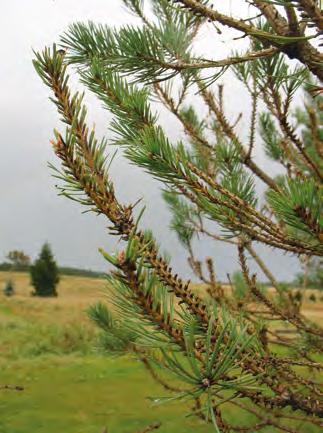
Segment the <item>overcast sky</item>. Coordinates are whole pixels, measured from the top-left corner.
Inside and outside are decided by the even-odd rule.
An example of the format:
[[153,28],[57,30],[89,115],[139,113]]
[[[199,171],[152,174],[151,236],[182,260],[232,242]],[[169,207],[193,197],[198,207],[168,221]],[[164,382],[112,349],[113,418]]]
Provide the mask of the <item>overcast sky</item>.
[[[1,60],[0,77],[1,94],[0,103],[0,143],[1,147],[0,172],[1,209],[0,214],[0,261],[11,249],[22,249],[34,259],[44,241],[49,241],[60,265],[105,270],[105,263],[98,253],[98,247],[104,247],[110,252],[116,247],[116,239],[107,235],[107,221],[92,214],[82,214],[82,208],[75,203],[58,196],[54,187],[55,183],[47,166],[47,162],[56,162],[49,144],[53,128],[59,126],[57,114],[53,105],[48,101],[49,92],[35,73],[32,64],[32,48],[38,50],[56,41],[72,22],[92,20],[115,26],[134,22],[134,18],[127,13],[120,0],[12,0],[1,4],[0,29],[1,44],[0,49]],[[113,165],[112,172],[120,198],[125,201],[132,202],[141,197],[147,206],[144,222],[145,226],[153,229],[163,248],[171,253],[176,270],[185,275],[188,270],[185,256],[174,235],[168,230],[169,214],[162,201],[158,184],[118,156]],[[224,278],[226,273],[238,268],[236,257],[232,250],[222,245],[208,242],[199,247],[202,257],[209,255],[214,257],[220,277]],[[296,262],[276,252],[262,250],[280,279],[290,279],[296,270]],[[228,49],[231,38],[219,40],[216,45],[206,29],[200,36],[199,47],[219,59]],[[226,85],[228,113],[238,113],[245,110],[245,99],[238,86],[230,81]],[[101,134],[107,131],[109,116],[100,107],[93,97],[87,97],[91,121],[95,121],[98,130]],[[163,116],[162,121],[171,136],[179,129],[175,119]],[[223,2],[228,9],[232,3],[239,9],[239,0],[234,2]],[[257,157],[260,163],[264,161],[259,151]]]

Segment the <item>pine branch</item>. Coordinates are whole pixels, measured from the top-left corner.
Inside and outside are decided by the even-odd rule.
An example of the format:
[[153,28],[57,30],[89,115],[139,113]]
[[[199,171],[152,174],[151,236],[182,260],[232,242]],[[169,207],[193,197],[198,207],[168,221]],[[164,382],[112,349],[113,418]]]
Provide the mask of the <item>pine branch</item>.
[[[138,111],[139,117],[135,118],[132,110],[126,110],[127,118],[133,118],[139,128],[143,125],[143,131],[139,137],[137,132],[133,138],[129,135],[129,129],[125,130],[125,126],[123,122],[122,128],[116,124],[116,130],[123,135],[125,135],[124,142],[130,139],[137,139],[146,144],[159,142],[159,149],[154,145],[159,154],[156,154],[152,148],[149,151],[149,157],[147,160],[143,152],[145,152],[144,147],[138,148],[136,144],[127,151],[127,155],[138,164],[145,166],[159,177],[160,176],[165,179],[171,175],[173,179],[173,182],[177,183],[176,179],[181,179],[183,172],[178,163],[174,163],[174,158],[171,154],[173,153],[165,139],[161,134],[161,130],[154,129],[153,123],[153,119],[149,114],[147,120]],[[191,186],[196,188],[205,195],[205,189],[201,188],[201,186],[195,183],[184,174],[184,178]],[[105,87],[104,81],[100,81],[100,87],[107,95],[109,91]],[[217,201],[218,204],[224,204],[234,210],[238,209],[227,203]],[[183,157],[178,154],[175,159],[184,163]],[[149,108],[145,108],[143,113],[149,113]],[[151,142],[151,134],[153,134],[154,139]],[[185,155],[181,150],[181,155]],[[172,161],[170,166],[168,162]],[[132,94],[130,98],[134,98]],[[153,154],[155,158],[151,158]],[[262,228],[266,228],[263,224]],[[275,246],[279,246],[276,242]],[[189,167],[192,169],[193,165]],[[209,199],[211,197],[207,195]],[[113,104],[115,101],[114,97]],[[240,201],[238,204],[241,205]],[[132,106],[133,111],[134,106]]]
[[[159,97],[162,102],[163,102],[182,124],[186,133],[196,142],[209,150],[210,150],[214,147],[209,144],[207,140],[195,129],[191,122],[189,122],[187,118],[180,112],[177,106],[174,102],[164,90],[159,83],[155,83],[154,88],[156,93]],[[210,152],[207,153],[210,155]]]
[[[122,274],[115,273],[114,276],[119,280],[125,282],[127,286],[133,294],[133,300],[140,308],[144,317],[148,317],[153,326],[157,326],[161,331],[168,335],[172,341],[184,349],[185,349],[185,340],[181,329],[175,326],[170,315],[163,312],[163,307],[165,306],[155,300],[151,292],[146,292],[143,289],[143,281],[140,281],[138,276],[136,263],[131,261],[131,259],[121,255],[119,257],[117,266],[122,270]],[[199,356],[196,352],[197,358]]]
[[[190,187],[196,190],[217,204],[223,205],[235,211],[242,212],[254,223],[258,224],[262,229],[268,231],[267,224],[273,225],[268,219],[265,224],[245,213],[243,207],[239,209],[227,201],[220,200],[213,197],[199,184],[193,181],[183,170],[180,164],[187,164],[191,171],[194,167],[185,161],[187,158],[182,150],[178,151],[176,156],[173,156],[174,152],[163,135],[161,130],[154,127],[154,118],[150,113],[149,105],[146,105],[146,96],[143,94],[143,100],[140,105],[136,102],[138,110],[133,102],[141,96],[134,87],[128,88],[124,85],[123,99],[120,97],[116,98],[113,88],[114,75],[108,74],[104,76],[100,75],[99,70],[95,65],[88,74],[83,74],[83,79],[90,85],[92,90],[99,94],[108,107],[112,109],[115,114],[122,118],[122,123],[115,123],[114,129],[122,138],[122,142],[126,143],[130,140],[134,141],[134,146],[128,147],[126,154],[132,161],[147,168],[158,177],[169,181],[170,177],[176,186],[178,186],[178,180],[184,179]],[[286,243],[285,236],[282,234],[278,243],[274,237],[269,237],[266,241],[279,248]],[[247,227],[248,234],[262,240],[266,239],[262,235]],[[291,246],[285,247],[293,251],[304,248],[293,241]],[[130,121],[136,124],[136,132],[130,130],[124,123]],[[228,191],[222,188],[220,192],[227,196]],[[212,187],[219,189],[218,184],[212,183]],[[138,148],[138,140],[144,145]],[[238,206],[245,205],[239,199]],[[129,99],[128,107],[127,105],[125,97]],[[154,149],[150,146],[154,142]],[[275,229],[275,235],[277,236],[277,229]],[[119,86],[122,81],[119,80]],[[108,96],[112,94],[112,98]],[[148,145],[149,149],[145,149]]]
[[318,336],[323,339],[323,330],[316,327],[311,327],[304,323],[300,317],[295,314],[291,314],[283,311],[264,295],[261,292],[257,287],[255,283],[255,274],[251,279],[249,276],[249,272],[244,254],[244,247],[241,243],[238,248],[239,256],[240,261],[243,273],[246,283],[255,297],[261,302],[265,304],[272,313],[278,316],[283,320],[293,325],[297,328]]
[[247,154],[245,159],[250,160],[255,143],[256,124],[257,118],[257,106],[258,102],[257,87],[256,80],[254,76],[253,82],[253,86],[251,94],[252,102],[252,108],[250,124],[249,140],[249,144]]
[[247,152],[236,134],[224,115],[223,111],[218,107],[211,92],[201,86],[200,87],[201,94],[205,102],[209,108],[215,115],[221,126],[223,131],[234,144],[237,148],[241,154],[241,159],[242,163],[249,167],[251,171],[265,183],[274,190],[278,190],[278,187],[274,181],[262,170],[258,166],[251,158],[247,158]]
[[[195,404],[193,412],[224,431],[261,431],[267,424],[278,430],[296,433],[287,426],[286,407],[309,416],[305,419],[315,424],[323,412],[320,387],[303,372],[317,367],[310,354],[322,351],[322,331],[303,317],[292,293],[283,294],[275,277],[252,248],[251,242],[256,241],[297,254],[322,255],[321,189],[320,164],[321,118],[319,109],[320,97],[296,114],[299,135],[289,119],[294,94],[307,77],[304,68],[289,69],[283,55],[297,58],[318,74],[320,57],[305,35],[305,22],[315,24],[303,8],[300,22],[296,6],[302,1],[248,1],[260,10],[266,22],[254,24],[254,17],[243,20],[235,19],[210,8],[208,1],[178,0],[185,10],[175,6],[168,0],[153,0],[152,10],[158,20],[147,20],[142,0],[124,0],[125,5],[142,20],[144,27],[126,26],[117,31],[104,26],[75,24],[63,37],[64,51],[48,50],[36,55],[35,66],[44,83],[54,92],[53,100],[67,128],[64,136],[56,131],[52,145],[63,166],[54,175],[65,184],[59,188],[62,194],[107,217],[111,224],[110,231],[126,242],[126,249],[114,255],[102,254],[117,269],[110,275],[111,301],[123,322],[117,323],[109,312],[98,306],[91,311],[92,317],[110,338],[107,342],[115,352],[134,351],[145,360],[149,373],[163,386],[175,392],[171,399],[187,399]],[[70,93],[66,62],[76,65],[82,81],[113,115],[114,144],[123,145],[125,154],[131,162],[141,167],[169,188],[165,196],[173,213],[172,226],[188,252],[190,264],[196,275],[207,284],[208,300],[193,293],[188,283],[181,280],[162,257],[151,233],[141,231],[134,219],[134,204],[126,205],[118,201],[109,173],[109,163],[106,153],[107,140],[97,141],[94,131],[87,127],[83,95]],[[251,95],[252,108],[248,148],[244,145],[224,111],[223,85],[219,86],[218,101],[208,88],[220,74],[201,79],[196,69],[233,65],[237,75]],[[195,254],[192,239],[200,233],[238,245],[245,289],[255,298],[236,296],[240,281],[232,279],[233,297],[218,283],[212,256],[207,259],[205,268]],[[206,18],[235,29],[252,38],[250,51],[218,61],[192,55],[192,42]],[[282,133],[275,133],[275,124],[268,113],[260,117],[261,132],[268,154],[284,165],[287,174],[274,180],[251,159],[256,139],[258,96],[263,98],[269,110],[281,122]],[[191,148],[184,142],[172,143],[159,125],[149,102],[151,87],[146,84],[157,80],[166,80],[153,86],[158,99],[181,123]],[[249,400],[247,411],[258,417],[258,422],[244,426],[230,425],[222,414],[226,402],[242,406],[243,399]],[[244,249],[248,251],[280,294],[272,299],[249,274]],[[191,84],[196,85],[215,122],[200,118],[192,106],[185,105]],[[258,211],[254,182],[255,175],[269,186],[264,207]],[[177,391],[156,374],[155,365],[160,365],[182,383]],[[214,234],[204,227],[204,217],[221,224],[223,235]],[[181,81],[177,99],[173,98],[172,78],[179,74]],[[278,321],[289,322],[288,334],[273,326]],[[287,357],[275,354],[274,345],[280,345],[289,352]],[[208,131],[214,133],[215,145],[209,138]],[[132,84],[140,79],[145,86]],[[316,180],[309,178],[315,172]]]
[[[121,206],[115,196],[113,187],[108,178],[107,173],[101,165],[94,165],[94,156],[97,152],[94,135],[91,134],[92,141],[91,146],[88,140],[88,130],[85,124],[85,111],[81,109],[81,100],[71,96],[67,85],[66,68],[61,55],[54,46],[52,57],[48,49],[44,50],[43,57],[38,54],[34,63],[36,69],[47,85],[53,88],[58,108],[64,116],[64,121],[69,124],[72,129],[68,131],[66,143],[58,133],[56,136],[56,140],[53,144],[57,155],[63,161],[63,165],[67,170],[66,176],[61,176],[65,182],[70,183],[70,176],[76,180],[79,189],[84,190],[90,201],[81,201],[81,204],[94,205],[99,212],[105,215],[113,224],[112,231],[127,239],[134,229],[132,206]],[[144,248],[148,244],[143,232],[137,231],[136,236],[143,248],[148,263],[154,268],[161,281],[165,284],[188,305],[192,312],[208,322],[206,307],[200,298],[189,289],[189,283],[183,283],[177,275],[173,276],[170,266],[158,255],[155,247]],[[85,149],[84,154],[75,155],[75,142],[81,149]],[[76,107],[69,101],[77,101]],[[100,146],[100,153],[104,148]],[[92,179],[96,180],[95,185]],[[73,134],[75,134],[76,142]]]
[[276,110],[276,116],[281,128],[285,135],[296,147],[306,164],[319,180],[322,181],[323,179],[323,175],[318,167],[308,154],[302,142],[298,137],[295,131],[291,126],[287,118],[286,114],[287,110],[282,111],[281,108],[280,99],[278,95],[276,90],[271,86],[275,106]]
[[[238,56],[230,57],[220,60],[204,60],[206,59],[196,60],[193,57],[189,62],[185,63],[180,61],[171,63],[159,61],[153,57],[149,58],[152,62],[156,62],[156,65],[160,66],[162,70],[167,69],[175,71],[177,73],[187,70],[192,70],[197,69],[199,70],[213,68],[220,68],[251,61],[264,57],[268,57],[273,55],[279,52],[278,48],[270,47],[258,51],[250,52],[243,56]],[[155,77],[156,83],[163,78],[159,79]],[[145,60],[149,59],[148,55]]]
[[269,1],[269,2],[258,0],[252,0],[252,4],[259,9],[266,18],[268,22],[277,33],[281,35],[288,33],[289,29],[288,23],[286,19],[281,15],[276,7]]
[[239,31],[246,35],[253,37],[264,43],[268,43],[279,48],[284,53],[291,58],[296,58],[310,69],[309,70],[321,80],[323,80],[323,70],[319,64],[322,55],[308,42],[309,37],[304,37],[303,35],[291,36],[289,32],[289,27],[285,25],[285,21],[273,7],[273,6],[257,0],[253,0],[253,4],[261,10],[277,33],[276,34],[260,30],[258,28],[246,23],[246,22],[220,13],[213,8],[207,7],[206,3],[199,0],[169,0],[172,2],[181,4],[196,14],[204,17]]
[[320,8],[319,4],[321,3],[314,0],[298,0],[295,2],[299,5],[298,9],[302,11],[303,11],[302,18],[304,19],[309,18],[314,23],[318,30],[322,31],[323,30],[323,26],[322,5]]
[[[255,239],[262,240],[263,243],[267,243],[280,248],[293,251],[300,251],[304,248],[308,248],[312,253],[321,255],[320,248],[312,248],[310,245],[306,246],[297,242],[293,239],[289,239],[280,229],[278,226],[258,212],[251,206],[248,203],[221,186],[204,173],[198,169],[192,164],[188,162],[188,166],[192,172],[202,179],[225,197],[230,199],[224,202],[213,196],[202,184],[195,180],[191,180],[192,184],[194,181],[195,188],[200,190],[200,192],[212,202],[225,206],[242,215],[247,218],[261,229],[267,233],[267,240],[265,240],[263,235],[247,225],[239,222],[240,227],[243,227],[248,234]],[[280,195],[276,192],[271,195],[278,198]],[[234,223],[234,219],[232,219],[233,225]]]

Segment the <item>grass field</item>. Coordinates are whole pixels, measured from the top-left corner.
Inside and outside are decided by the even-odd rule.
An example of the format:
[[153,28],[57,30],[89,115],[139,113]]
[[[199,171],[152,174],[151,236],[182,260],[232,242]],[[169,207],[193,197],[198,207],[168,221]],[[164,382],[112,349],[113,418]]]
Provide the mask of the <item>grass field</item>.
[[[185,417],[185,408],[178,404],[157,405],[152,403],[149,397],[155,398],[164,395],[159,386],[148,377],[141,364],[130,357],[116,358],[106,356],[97,350],[98,332],[86,316],[86,308],[97,300],[104,300],[105,280],[67,276],[62,278],[58,288],[59,298],[43,299],[29,296],[32,290],[27,274],[18,273],[10,275],[15,283],[16,295],[8,299],[0,292],[0,385],[7,384],[24,386],[24,392],[0,389],[0,433],[102,433],[106,426],[109,433],[133,433],[143,430],[145,426],[153,422],[162,421],[161,433],[203,433],[214,431],[195,419]],[[305,302],[305,312],[315,320],[322,320],[322,303]],[[8,272],[0,272],[0,291],[9,276]],[[315,433],[319,430],[309,426],[306,433]],[[244,421],[240,414],[235,413],[231,416],[238,417],[242,425]],[[268,433],[273,433],[273,429],[268,427]]]

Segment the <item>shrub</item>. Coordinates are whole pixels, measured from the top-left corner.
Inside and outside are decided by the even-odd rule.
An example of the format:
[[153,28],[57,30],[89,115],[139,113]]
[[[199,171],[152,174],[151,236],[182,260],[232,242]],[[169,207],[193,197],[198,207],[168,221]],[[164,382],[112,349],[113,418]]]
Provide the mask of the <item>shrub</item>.
[[9,297],[14,295],[15,293],[14,284],[12,280],[8,280],[5,284],[4,290],[3,291],[4,295]]
[[313,302],[316,302],[317,299],[315,294],[313,293],[311,293],[310,297],[309,295],[309,300]]

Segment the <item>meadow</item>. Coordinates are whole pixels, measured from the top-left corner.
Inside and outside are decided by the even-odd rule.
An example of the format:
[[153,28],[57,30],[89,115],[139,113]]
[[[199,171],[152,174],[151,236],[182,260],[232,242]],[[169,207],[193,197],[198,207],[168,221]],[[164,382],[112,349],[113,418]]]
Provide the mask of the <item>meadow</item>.
[[[59,294],[58,298],[46,299],[31,297],[32,288],[29,284],[29,275],[24,273],[10,274],[15,284],[16,294],[12,297],[6,297],[0,292],[0,385],[17,385],[23,387],[24,391],[19,391],[0,388],[0,433],[103,433],[106,428],[109,433],[128,433],[142,432],[147,425],[161,421],[160,433],[205,433],[213,430],[197,420],[185,416],[187,409],[178,403],[156,405],[153,400],[167,394],[149,377],[141,364],[129,355],[117,358],[103,353],[99,346],[99,332],[87,317],[86,310],[88,306],[99,300],[105,301],[105,281],[101,279],[70,276],[62,277],[58,290]],[[322,321],[322,302],[305,301],[304,311],[314,320]],[[0,272],[0,289],[10,275],[6,272]],[[315,433],[320,430],[309,426],[308,433]],[[243,426],[243,415],[236,413],[230,415],[239,416]],[[273,429],[269,427],[268,432],[272,433]]]

